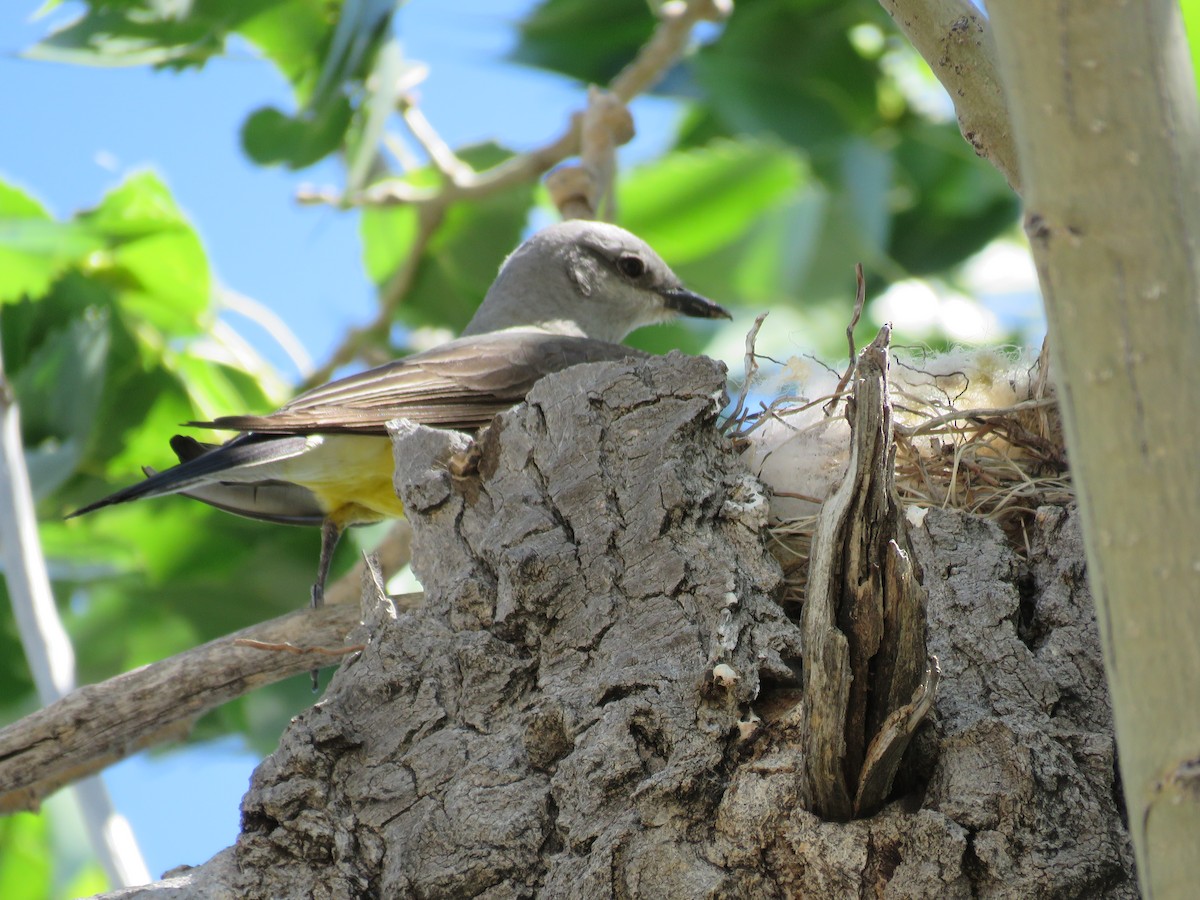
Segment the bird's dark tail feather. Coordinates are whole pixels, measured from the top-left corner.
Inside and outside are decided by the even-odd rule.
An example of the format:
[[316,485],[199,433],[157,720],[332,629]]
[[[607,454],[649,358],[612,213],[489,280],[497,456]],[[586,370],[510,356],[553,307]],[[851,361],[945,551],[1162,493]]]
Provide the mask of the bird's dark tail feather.
[[[83,515],[105,507],[151,497],[194,491],[197,499],[238,513],[243,501],[254,499],[252,495],[232,504],[229,497],[216,497],[217,502],[206,498],[209,489],[220,483],[220,475],[236,469],[251,469],[255,466],[296,456],[308,449],[305,436],[247,435],[222,445],[207,445],[183,436],[176,436],[170,444],[180,460],[180,464],[160,472],[144,468],[148,477],[142,482],[122,489],[68,514],[67,519]],[[265,518],[271,521],[283,521],[289,517],[307,519],[317,506],[310,493],[299,488],[309,500],[298,507],[298,512],[288,515],[278,511],[255,515],[250,511],[239,512],[254,518]],[[231,487],[252,488],[243,477]],[[263,480],[262,485],[282,485],[276,481]]]

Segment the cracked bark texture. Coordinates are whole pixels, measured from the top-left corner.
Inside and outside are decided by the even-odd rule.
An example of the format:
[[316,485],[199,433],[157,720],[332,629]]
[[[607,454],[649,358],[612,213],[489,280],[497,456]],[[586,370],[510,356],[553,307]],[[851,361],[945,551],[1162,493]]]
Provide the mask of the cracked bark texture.
[[[369,584],[365,651],[342,667],[319,704],[297,718],[256,773],[243,805],[243,831],[236,844],[202,866],[111,897],[969,897],[1135,897],[1131,850],[1117,809],[1111,724],[1074,514],[1047,509],[1035,525],[1033,559],[1022,564],[997,528],[962,513],[931,511],[913,535],[929,594],[929,646],[944,670],[935,714],[911,745],[890,803],[872,819],[825,823],[800,807],[799,712],[778,702],[797,690],[798,632],[772,599],[780,574],[764,547],[765,500],[714,426],[724,386],[724,371],[711,361],[674,355],[642,361],[584,366],[547,378],[471,447],[466,437],[417,427],[397,429],[398,484],[414,525],[414,558],[428,597],[424,609],[401,615]],[[775,708],[755,733],[749,710]]]

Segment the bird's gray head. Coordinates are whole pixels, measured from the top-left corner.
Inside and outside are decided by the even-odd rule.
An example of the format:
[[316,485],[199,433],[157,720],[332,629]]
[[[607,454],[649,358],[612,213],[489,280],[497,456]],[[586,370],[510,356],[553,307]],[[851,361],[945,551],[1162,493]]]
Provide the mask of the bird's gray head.
[[468,335],[513,328],[528,328],[618,342],[635,329],[683,315],[702,318],[730,317],[729,313],[716,303],[686,289],[664,261],[642,240],[615,225],[594,221],[570,220],[547,227],[533,235],[508,257],[464,334]]

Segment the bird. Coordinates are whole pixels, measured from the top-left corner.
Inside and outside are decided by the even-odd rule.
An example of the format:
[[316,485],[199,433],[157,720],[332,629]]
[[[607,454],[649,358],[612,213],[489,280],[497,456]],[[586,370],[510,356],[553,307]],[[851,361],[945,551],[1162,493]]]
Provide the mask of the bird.
[[567,220],[537,231],[506,258],[479,308],[458,339],[313,388],[267,415],[230,415],[184,425],[239,433],[219,445],[177,434],[168,441],[179,463],[162,471],[143,466],[146,479],[73,511],[68,519],[112,505],[178,493],[231,513],[272,523],[321,526],[320,557],[309,603],[321,607],[333,552],[346,528],[404,516],[403,504],[394,492],[392,450],[385,423],[402,417],[430,426],[473,432],[487,426],[497,414],[518,404],[540,378],[580,363],[617,360],[646,355],[619,343],[634,329],[679,317],[732,318],[721,305],[688,289],[648,243],[616,225],[588,220]]

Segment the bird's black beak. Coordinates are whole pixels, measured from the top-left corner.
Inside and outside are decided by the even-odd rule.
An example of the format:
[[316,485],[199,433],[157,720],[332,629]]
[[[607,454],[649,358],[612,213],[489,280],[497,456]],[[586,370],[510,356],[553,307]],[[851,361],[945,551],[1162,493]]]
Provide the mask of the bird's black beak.
[[689,317],[714,319],[719,318],[732,319],[732,315],[724,308],[712,300],[681,287],[665,289],[660,292],[668,309]]

